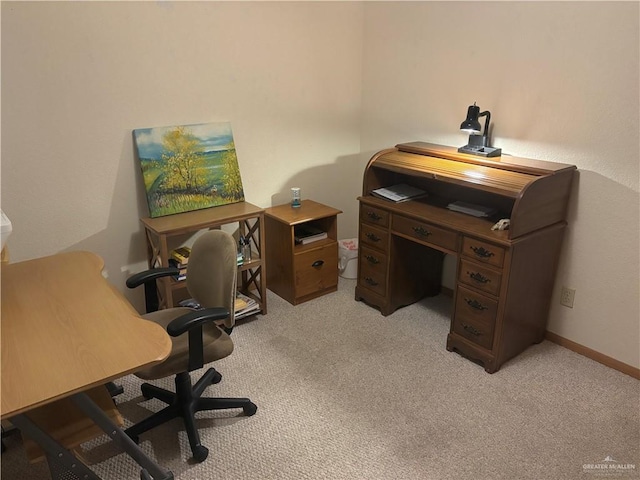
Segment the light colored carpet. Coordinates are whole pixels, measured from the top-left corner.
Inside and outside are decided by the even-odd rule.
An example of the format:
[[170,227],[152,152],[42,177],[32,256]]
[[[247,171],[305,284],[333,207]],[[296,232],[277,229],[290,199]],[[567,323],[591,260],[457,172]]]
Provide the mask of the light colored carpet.
[[[378,311],[354,300],[355,281],[340,279],[339,291],[295,307],[269,292],[268,314],[239,324],[232,334],[237,347],[233,355],[214,365],[224,379],[206,391],[213,396],[248,396],[259,406],[256,416],[246,418],[237,412],[200,413],[199,425],[204,445],[210,449],[209,458],[202,464],[191,463],[189,445],[178,419],[141,436],[141,448],[173,472],[177,480],[349,479],[430,480],[549,480],[597,478],[593,470],[584,470],[584,464],[602,464],[607,456],[637,469],[622,471],[622,479],[637,478],[640,470],[640,382],[547,341],[532,347],[490,376],[481,367],[445,349],[452,299],[442,296],[426,299],[384,318]],[[138,480],[139,467],[103,438],[85,445],[85,455],[96,473],[110,480]],[[2,479],[49,479],[46,463],[28,465],[17,435],[7,438],[8,451],[2,455]],[[140,380],[130,375],[121,380],[126,392],[117,399],[128,426],[161,406],[140,396]],[[161,385],[172,387],[170,378]]]

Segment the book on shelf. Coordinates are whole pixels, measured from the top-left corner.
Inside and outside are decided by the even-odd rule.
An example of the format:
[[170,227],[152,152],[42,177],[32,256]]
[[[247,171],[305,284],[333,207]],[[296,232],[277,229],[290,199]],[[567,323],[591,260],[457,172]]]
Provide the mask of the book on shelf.
[[305,223],[306,224],[294,225],[294,240],[296,244],[304,245],[327,238],[327,232],[326,232],[319,228]]
[[426,196],[427,192],[423,190],[407,184],[397,184],[392,186],[375,189],[371,192],[374,196],[397,203],[404,202]]
[[[236,292],[236,296],[234,304],[235,316],[236,320],[258,313],[260,310],[260,306],[256,300],[240,292]],[[179,302],[180,306],[192,308],[198,310],[203,308],[200,304],[191,298]]]
[[235,302],[235,318],[236,320],[258,313],[260,310],[260,306],[256,300],[248,296],[241,293],[242,292],[237,292]]
[[245,300],[238,296],[236,296],[234,303],[234,310],[237,312],[246,308],[247,308],[248,304]]
[[183,266],[188,264],[188,260],[191,252],[191,248],[186,246],[182,246],[175,249],[170,252],[170,258],[176,261],[180,265],[178,266]]
[[182,307],[193,308],[191,309],[199,310],[203,308],[201,305],[192,298],[188,298],[190,299],[186,299],[179,302],[178,305]]
[[179,269],[179,271],[178,275],[174,275],[173,278],[178,281],[182,281],[182,280],[186,279],[187,267],[183,265],[179,262],[173,258],[170,258],[168,262],[168,263],[170,267],[174,267]]

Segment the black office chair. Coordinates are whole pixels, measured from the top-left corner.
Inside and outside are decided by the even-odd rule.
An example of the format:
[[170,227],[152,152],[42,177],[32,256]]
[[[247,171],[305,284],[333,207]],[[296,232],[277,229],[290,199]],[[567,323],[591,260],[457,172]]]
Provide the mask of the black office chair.
[[[201,445],[199,434],[195,424],[194,413],[204,410],[242,408],[246,416],[254,415],[258,407],[247,398],[201,398],[202,393],[210,385],[220,382],[222,377],[214,368],[210,368],[192,387],[190,372],[231,354],[234,347],[229,335],[234,325],[234,309],[237,275],[237,250],[234,238],[222,230],[211,230],[199,237],[193,245],[188,264],[186,281],[189,294],[204,308],[199,310],[183,307],[171,308],[148,313],[142,317],[155,322],[166,328],[172,340],[172,351],[166,361],[135,373],[140,379],[151,380],[175,375],[176,393],[145,383],[141,386],[145,399],[157,398],[168,404],[168,406],[124,431],[137,443],[141,434],[178,416],[183,419],[194,459],[200,463],[208,457],[208,449]],[[144,283],[147,292],[155,291],[155,279],[169,275],[177,275],[178,268],[162,267],[137,274],[127,279],[127,286],[132,289]]]

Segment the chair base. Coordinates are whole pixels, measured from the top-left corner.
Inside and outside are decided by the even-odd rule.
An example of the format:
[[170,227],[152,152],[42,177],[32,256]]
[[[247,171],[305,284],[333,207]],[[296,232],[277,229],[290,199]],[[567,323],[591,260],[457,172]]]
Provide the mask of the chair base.
[[143,396],[147,399],[156,398],[168,404],[168,406],[124,431],[137,443],[139,435],[176,417],[182,417],[188,437],[194,460],[198,462],[204,461],[208,455],[208,449],[201,444],[199,433],[195,424],[195,413],[199,411],[238,408],[242,408],[245,415],[250,416],[256,413],[258,407],[247,398],[201,398],[202,393],[209,385],[220,382],[222,377],[214,368],[210,368],[198,381],[193,387],[188,371],[177,374],[175,379],[176,389],[175,393],[165,389],[146,383],[141,386]]

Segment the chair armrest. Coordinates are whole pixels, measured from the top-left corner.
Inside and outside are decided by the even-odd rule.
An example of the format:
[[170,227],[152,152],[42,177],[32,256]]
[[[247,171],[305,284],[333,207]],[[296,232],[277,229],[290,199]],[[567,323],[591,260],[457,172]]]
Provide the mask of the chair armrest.
[[173,275],[177,275],[180,273],[180,269],[176,267],[159,267],[140,272],[127,278],[126,282],[127,288],[135,288],[145,283],[156,280],[155,279]]
[[222,307],[213,307],[190,312],[172,320],[167,327],[167,331],[171,336],[176,337],[188,331],[189,351],[188,370],[192,371],[203,367],[204,361],[203,328],[204,323],[224,319],[230,315],[230,311]]
[[228,317],[230,314],[229,310],[222,307],[213,307],[190,312],[172,320],[167,327],[167,331],[171,336],[175,337],[180,335],[207,322],[218,320],[222,320]]

